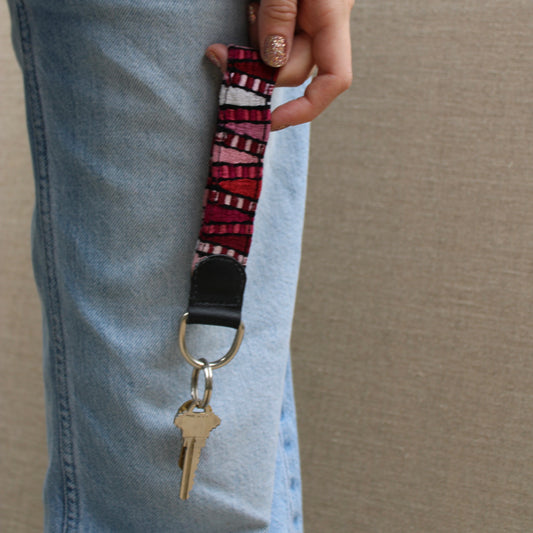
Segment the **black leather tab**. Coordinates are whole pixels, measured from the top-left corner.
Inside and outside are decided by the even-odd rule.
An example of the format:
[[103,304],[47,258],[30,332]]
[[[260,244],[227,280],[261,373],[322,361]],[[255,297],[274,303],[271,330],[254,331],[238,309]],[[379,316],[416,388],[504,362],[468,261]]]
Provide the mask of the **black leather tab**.
[[187,322],[191,323],[224,326],[237,329],[241,321],[241,311],[246,278],[244,266],[231,257],[222,255],[214,255],[201,260],[193,271],[188,311],[189,315]]

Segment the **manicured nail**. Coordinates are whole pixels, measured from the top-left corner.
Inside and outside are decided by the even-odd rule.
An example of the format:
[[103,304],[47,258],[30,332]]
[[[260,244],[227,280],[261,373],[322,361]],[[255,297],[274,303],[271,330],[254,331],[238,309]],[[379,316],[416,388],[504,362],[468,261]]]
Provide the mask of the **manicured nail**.
[[220,69],[221,69],[221,63],[219,59],[216,55],[215,53],[210,50],[206,53],[206,57],[216,66]]
[[287,54],[287,41],[283,36],[275,35],[270,35],[265,39],[264,48],[264,54],[265,62],[270,66],[275,68],[284,66],[287,62],[288,57]]

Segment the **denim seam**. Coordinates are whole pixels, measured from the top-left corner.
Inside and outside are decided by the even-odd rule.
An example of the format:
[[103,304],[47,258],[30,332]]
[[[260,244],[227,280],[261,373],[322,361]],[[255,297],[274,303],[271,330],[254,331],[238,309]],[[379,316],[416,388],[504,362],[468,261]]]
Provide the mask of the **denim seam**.
[[286,449],[285,443],[290,439],[291,445],[294,445],[294,441],[292,435],[288,436],[284,427],[285,425],[283,419],[280,423],[279,444],[282,451],[282,460],[286,476],[286,493],[288,496],[288,523],[290,523],[291,531],[295,531],[293,519],[296,513],[295,504],[292,492],[291,481],[293,474],[290,463],[289,456],[292,450]]
[[79,520],[79,497],[75,470],[70,403],[68,385],[68,371],[59,292],[55,266],[55,238],[52,224],[48,161],[46,135],[40,90],[38,81],[31,37],[28,13],[23,0],[18,0],[17,5],[17,13],[20,35],[20,41],[28,101],[27,111],[34,152],[35,169],[37,181],[37,195],[36,202],[42,229],[46,274],[48,306],[50,321],[50,342],[51,354],[54,358],[54,370],[57,388],[57,402],[59,414],[58,449],[63,481],[63,514],[61,532],[77,531]]

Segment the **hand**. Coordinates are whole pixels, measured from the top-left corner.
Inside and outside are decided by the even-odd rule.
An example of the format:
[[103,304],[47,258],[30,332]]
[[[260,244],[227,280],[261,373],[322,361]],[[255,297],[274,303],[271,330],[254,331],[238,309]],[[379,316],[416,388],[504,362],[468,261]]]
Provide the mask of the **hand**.
[[[272,66],[280,68],[277,85],[282,86],[298,86],[309,77],[316,66],[317,74],[306,89],[303,96],[279,106],[272,112],[272,130],[278,130],[288,126],[299,124],[313,120],[339,95],[350,87],[352,79],[350,28],[350,13],[354,0],[280,0],[262,0],[261,4],[253,3],[249,5],[250,39],[252,46],[260,49],[264,61]],[[214,44],[207,48],[207,56],[224,71],[227,59],[227,47],[221,44]]]

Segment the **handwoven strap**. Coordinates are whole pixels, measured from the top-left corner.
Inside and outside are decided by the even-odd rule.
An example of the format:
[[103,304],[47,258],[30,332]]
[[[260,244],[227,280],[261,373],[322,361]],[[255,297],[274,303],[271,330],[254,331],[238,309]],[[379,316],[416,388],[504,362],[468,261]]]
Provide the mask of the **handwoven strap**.
[[231,46],[228,50],[228,64],[219,96],[219,108],[217,125],[212,148],[210,171],[204,197],[204,215],[194,258],[188,322],[239,327],[243,295],[246,278],[244,271],[252,240],[254,218],[262,184],[263,158],[270,131],[270,101],[278,71],[263,63],[257,51],[249,48]]

